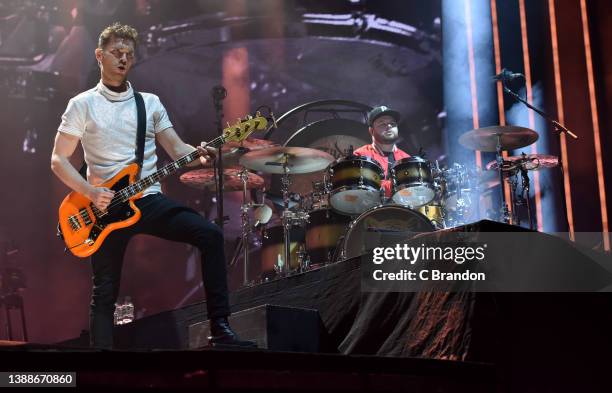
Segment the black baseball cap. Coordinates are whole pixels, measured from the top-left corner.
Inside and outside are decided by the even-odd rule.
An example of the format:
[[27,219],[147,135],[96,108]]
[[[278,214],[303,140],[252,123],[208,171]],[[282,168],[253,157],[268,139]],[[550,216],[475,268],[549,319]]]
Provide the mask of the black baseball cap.
[[378,106],[373,108],[367,115],[368,125],[371,126],[376,119],[381,116],[386,115],[392,116],[397,123],[400,119],[400,113],[394,110],[393,110],[386,106],[382,105],[383,106]]

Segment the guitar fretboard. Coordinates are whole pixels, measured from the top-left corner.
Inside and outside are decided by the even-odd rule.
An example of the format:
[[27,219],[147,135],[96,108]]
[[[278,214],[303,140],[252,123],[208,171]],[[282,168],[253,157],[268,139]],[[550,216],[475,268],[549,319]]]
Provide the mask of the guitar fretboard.
[[[152,174],[145,177],[122,189],[116,193],[111,203],[115,201],[125,202],[126,201],[133,196],[141,192],[152,185],[162,180],[168,176],[174,173],[179,169],[187,165],[200,157],[200,152],[197,150],[194,151],[180,158],[175,161],[164,166]],[[223,136],[218,136],[206,145],[215,148],[220,147],[224,142]]]

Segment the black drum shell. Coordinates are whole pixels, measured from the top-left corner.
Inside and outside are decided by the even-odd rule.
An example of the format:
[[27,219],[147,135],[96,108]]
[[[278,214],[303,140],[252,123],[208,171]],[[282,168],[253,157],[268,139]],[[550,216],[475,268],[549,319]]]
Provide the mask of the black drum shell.
[[[267,227],[264,231],[264,236],[262,236],[261,259],[261,263],[262,279],[270,279],[276,276],[275,266],[277,265],[277,261],[279,254],[282,258],[284,254],[284,236],[282,224],[277,226]],[[290,257],[289,270],[292,271],[299,268],[299,261],[298,252],[304,247],[305,233],[304,228],[298,227],[290,228]]]
[[432,188],[434,183],[431,166],[430,162],[420,158],[410,157],[399,160],[395,163],[393,167],[394,189],[406,188],[411,185],[415,185],[430,184]]
[[311,265],[318,265],[331,263],[339,240],[344,235],[351,220],[350,216],[340,214],[330,209],[322,208],[313,211],[309,213],[309,223],[306,228],[305,244],[307,252],[309,256]]
[[374,190],[379,190],[381,186],[381,182],[384,177],[384,172],[380,165],[372,158],[363,156],[352,156],[340,160],[330,166],[330,176],[332,192],[338,189],[357,187],[363,185],[371,188]]

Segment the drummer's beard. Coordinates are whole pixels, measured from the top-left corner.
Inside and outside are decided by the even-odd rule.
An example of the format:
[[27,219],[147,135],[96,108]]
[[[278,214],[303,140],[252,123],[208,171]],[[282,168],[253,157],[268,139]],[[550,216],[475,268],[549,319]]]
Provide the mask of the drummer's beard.
[[398,142],[399,138],[399,133],[397,132],[392,133],[388,133],[388,135],[386,131],[380,134],[374,135],[374,139],[377,143],[384,144],[395,144]]

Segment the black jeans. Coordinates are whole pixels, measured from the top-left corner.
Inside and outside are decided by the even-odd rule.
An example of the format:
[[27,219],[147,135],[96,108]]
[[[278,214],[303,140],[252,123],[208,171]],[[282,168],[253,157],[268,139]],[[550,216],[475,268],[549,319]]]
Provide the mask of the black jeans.
[[209,319],[225,317],[230,314],[229,308],[223,233],[215,224],[207,221],[195,211],[169,199],[161,194],[152,194],[137,200],[135,204],[141,211],[142,215],[139,221],[132,226],[114,231],[107,237],[98,251],[91,256],[93,272],[93,288],[90,309],[90,323],[91,345],[100,348],[113,348],[113,316],[120,285],[120,280],[124,254],[130,238],[136,234],[148,234],[174,241],[186,242],[198,248],[202,254],[202,271]]

